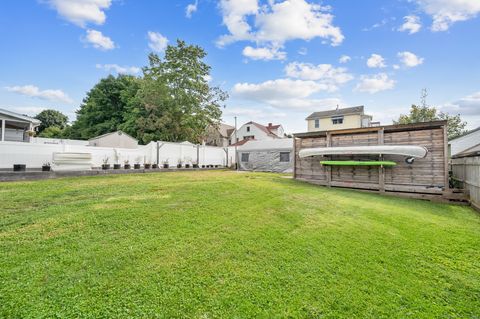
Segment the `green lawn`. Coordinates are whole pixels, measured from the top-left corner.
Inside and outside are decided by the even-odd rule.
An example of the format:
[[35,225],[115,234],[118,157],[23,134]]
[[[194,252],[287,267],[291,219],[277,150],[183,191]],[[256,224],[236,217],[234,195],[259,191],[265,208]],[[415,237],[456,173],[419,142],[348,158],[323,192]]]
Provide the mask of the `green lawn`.
[[315,186],[271,174],[204,171],[74,178],[0,184],[0,318],[300,318],[480,318],[480,215],[468,207],[439,204]]

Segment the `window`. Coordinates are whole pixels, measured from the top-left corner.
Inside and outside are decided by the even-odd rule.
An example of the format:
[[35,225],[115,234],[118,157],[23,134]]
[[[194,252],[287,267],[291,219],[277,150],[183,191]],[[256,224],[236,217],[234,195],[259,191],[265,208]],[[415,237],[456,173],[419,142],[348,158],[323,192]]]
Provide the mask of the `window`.
[[290,162],[290,152],[280,152],[280,162]]
[[332,124],[336,125],[337,124],[343,124],[343,121],[344,117],[342,116],[334,116],[336,117],[332,117]]
[[244,162],[248,162],[249,160],[249,153],[241,153],[241,161]]
[[250,132],[250,127],[248,125],[246,128],[247,132]]
[[314,127],[317,128],[321,127],[320,126],[320,124],[319,119],[315,119],[314,123]]
[[243,136],[243,140],[253,140],[254,138],[254,136],[252,135],[248,136]]

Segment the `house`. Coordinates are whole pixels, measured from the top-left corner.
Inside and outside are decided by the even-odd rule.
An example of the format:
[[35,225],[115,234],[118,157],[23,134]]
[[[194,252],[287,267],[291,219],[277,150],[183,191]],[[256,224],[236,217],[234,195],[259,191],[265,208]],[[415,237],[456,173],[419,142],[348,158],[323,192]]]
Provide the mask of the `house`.
[[282,139],[251,141],[238,147],[239,166],[241,170],[256,171],[289,173],[293,172],[293,138],[282,138]]
[[475,152],[480,150],[480,127],[477,128],[466,133],[450,141],[449,140],[450,155],[453,156],[461,154]]
[[138,148],[138,140],[125,133],[121,131],[117,131],[115,132],[108,133],[89,139],[88,141],[90,146],[104,147],[123,148],[129,148],[131,149]]
[[1,123],[0,137],[0,141],[23,142],[30,142],[31,136],[35,135],[34,134],[35,128],[39,126],[41,123],[39,120],[17,113],[3,109],[0,109],[0,119]]
[[284,130],[282,125],[274,125],[270,123],[266,126],[260,124],[252,121],[250,121],[242,125],[236,132],[234,131],[231,133],[229,141],[229,145],[241,145],[245,144],[248,140],[263,140],[283,138],[284,136]]
[[323,131],[358,128],[366,127],[370,127],[371,125],[372,116],[364,114],[364,106],[355,106],[357,107],[343,108],[336,108],[338,109],[319,112],[315,112],[306,118],[308,125],[307,132]]
[[232,126],[222,123],[217,126],[210,126],[207,130],[207,134],[205,138],[205,145],[224,147],[228,146],[229,144],[230,135],[234,132],[235,128]]

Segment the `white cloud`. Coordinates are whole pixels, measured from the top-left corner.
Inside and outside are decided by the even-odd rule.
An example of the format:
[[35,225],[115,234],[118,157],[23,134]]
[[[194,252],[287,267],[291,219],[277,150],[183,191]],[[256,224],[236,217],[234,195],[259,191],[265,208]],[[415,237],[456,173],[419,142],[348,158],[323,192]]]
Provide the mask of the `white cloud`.
[[163,52],[166,48],[168,43],[168,39],[164,36],[158,32],[148,31],[148,35],[149,43],[148,45],[150,49],[156,52]]
[[305,63],[294,62],[288,64],[285,68],[286,75],[293,78],[297,78],[303,80],[309,80],[316,81],[321,84],[326,85],[328,91],[333,91],[337,90],[339,85],[343,84],[353,79],[353,76],[347,72],[347,69],[342,67],[336,68],[329,64],[320,64],[316,65]]
[[414,15],[409,15],[404,17],[404,21],[403,25],[399,27],[398,31],[408,31],[410,35],[411,34],[417,33],[421,28],[422,26],[419,17]]
[[351,57],[347,55],[342,55],[339,59],[339,63],[349,63],[347,62],[351,61]]
[[374,75],[368,76],[365,75],[361,77],[360,83],[356,86],[355,91],[362,92],[367,92],[371,94],[386,90],[392,89],[395,85],[395,81],[389,78],[387,74],[383,73],[379,73]]
[[450,103],[448,103],[440,107],[440,110],[452,114],[460,114],[466,116],[480,116],[480,91],[477,92]]
[[41,112],[47,108],[43,107],[35,107],[30,106],[26,107],[13,107],[12,109],[16,112],[22,114],[33,116]]
[[187,18],[191,18],[192,14],[197,11],[198,7],[198,0],[196,0],[194,3],[190,4],[187,5],[186,10],[186,16]]
[[141,69],[141,68],[133,66],[121,66],[117,64],[96,64],[96,68],[105,70],[108,72],[112,71],[119,74],[136,74],[140,73]]
[[86,42],[90,44],[95,48],[102,50],[111,50],[115,48],[115,45],[113,41],[108,37],[103,35],[100,31],[88,29],[86,34],[85,41]]
[[299,49],[297,53],[301,55],[307,55],[308,51],[309,50],[305,47],[303,47]]
[[330,41],[331,45],[334,46],[341,44],[344,38],[340,28],[333,25],[333,20],[334,16],[328,12],[329,8],[313,3],[309,3],[305,0],[287,0],[280,2],[270,1],[260,7],[257,0],[220,0],[220,8],[222,13],[224,25],[228,28],[229,34],[220,37],[217,42],[217,45],[222,46],[238,41],[252,41],[258,44],[265,46],[282,48],[287,41],[296,39],[309,40],[319,37]]
[[266,47],[254,48],[250,46],[247,46],[243,49],[242,54],[247,57],[254,60],[284,60],[286,57],[286,52],[278,50],[280,49],[278,48],[273,48],[275,47],[270,48]]
[[372,54],[368,60],[367,61],[367,66],[370,68],[382,68],[386,67],[385,60],[381,55],[377,54]]
[[105,10],[109,8],[111,4],[111,0],[49,0],[48,2],[52,8],[56,10],[58,14],[66,20],[81,27],[85,27],[87,23],[93,23],[99,25],[103,24],[106,19]]
[[39,98],[45,100],[57,102],[68,103],[72,103],[73,101],[68,95],[61,90],[54,90],[50,89],[44,90],[40,90],[37,86],[31,85],[27,85],[23,86],[9,86],[4,88],[10,92],[14,92],[26,96]]
[[241,116],[250,119],[269,119],[271,122],[273,118],[284,118],[288,115],[283,112],[276,112],[273,110],[267,110],[255,108],[255,109],[239,107],[235,107],[231,108],[227,108],[223,113],[224,116]]
[[424,58],[421,58],[410,52],[406,51],[402,52],[400,52],[397,54],[402,64],[407,67],[414,67],[420,65],[424,62]]
[[433,23],[431,27],[431,31],[444,31],[448,30],[450,26],[457,22],[464,21],[474,18],[480,13],[480,1],[476,0],[415,0],[423,11],[433,17]]
[[234,85],[233,92],[236,96],[248,99],[267,101],[265,100],[273,100],[287,98],[304,98],[309,96],[314,93],[328,89],[328,86],[311,81],[296,80],[288,79],[277,79],[263,82],[258,84],[246,83],[238,83]]

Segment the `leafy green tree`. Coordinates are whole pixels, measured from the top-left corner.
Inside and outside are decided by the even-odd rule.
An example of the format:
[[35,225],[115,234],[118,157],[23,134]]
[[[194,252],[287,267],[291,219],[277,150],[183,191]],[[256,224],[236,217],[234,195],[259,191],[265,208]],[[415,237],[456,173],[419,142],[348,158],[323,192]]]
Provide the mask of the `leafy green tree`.
[[397,121],[394,121],[394,124],[406,124],[422,122],[426,122],[438,120],[448,120],[448,138],[451,139],[463,134],[466,132],[465,128],[468,123],[462,120],[459,114],[455,115],[450,115],[444,112],[440,112],[434,107],[412,105],[409,114],[404,115],[402,114]]
[[40,135],[45,130],[50,127],[57,127],[60,131],[66,127],[68,123],[68,117],[59,111],[51,109],[47,109],[42,111],[34,117],[41,122],[40,126],[38,128],[38,134]]
[[[113,76],[111,75],[106,78],[102,79],[89,91],[80,108],[77,112],[77,118],[68,132],[68,137],[72,138],[87,139],[103,134],[118,130],[125,122],[127,114],[140,86],[140,79],[133,76],[123,75]],[[126,132],[135,136],[135,131],[130,129]]]
[[149,65],[143,69],[144,77],[142,85],[137,96],[137,102],[129,115],[136,117],[137,137],[144,143],[154,140],[177,141],[187,140],[194,142],[200,141],[208,126],[218,124],[221,117],[222,102],[226,100],[228,95],[218,87],[211,87],[207,80],[211,67],[204,62],[206,52],[198,46],[188,45],[183,41],[177,40],[176,46],[169,45],[166,50],[164,59],[153,53],[149,55]]
[[63,136],[63,129],[56,126],[51,126],[44,129],[40,134],[39,132],[39,137],[50,138],[62,138]]

